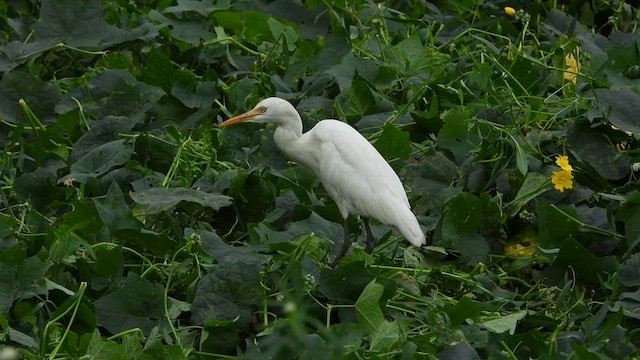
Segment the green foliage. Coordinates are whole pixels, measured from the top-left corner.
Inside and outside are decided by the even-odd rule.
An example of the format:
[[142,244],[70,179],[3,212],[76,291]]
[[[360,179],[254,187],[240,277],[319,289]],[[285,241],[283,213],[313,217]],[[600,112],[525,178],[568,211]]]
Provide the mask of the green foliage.
[[[17,351],[22,358],[163,359],[481,359],[630,359],[639,357],[640,285],[640,172],[640,111],[638,10],[625,2],[528,2],[512,16],[503,13],[504,2],[332,1],[121,1],[22,0],[0,2],[0,187],[0,359]],[[342,244],[342,220],[337,207],[311,172],[285,160],[272,141],[272,129],[249,124],[222,130],[214,124],[246,110],[268,95],[286,98],[299,108],[306,130],[325,117],[347,121],[367,137],[401,176],[414,210],[431,243],[414,249],[390,227],[372,221],[372,230],[378,241],[373,255],[364,251],[364,231],[354,217],[347,223],[358,241],[334,269],[330,265]]]

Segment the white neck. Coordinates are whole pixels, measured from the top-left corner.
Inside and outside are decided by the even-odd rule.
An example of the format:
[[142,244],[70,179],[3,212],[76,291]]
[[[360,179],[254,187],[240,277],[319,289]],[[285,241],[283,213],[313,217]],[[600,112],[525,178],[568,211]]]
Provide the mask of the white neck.
[[284,122],[276,122],[276,128],[273,135],[274,141],[278,148],[288,157],[300,163],[304,163],[301,159],[301,153],[299,147],[300,146],[299,141],[302,138],[303,134],[302,120],[297,112],[295,112],[295,117],[288,121]]

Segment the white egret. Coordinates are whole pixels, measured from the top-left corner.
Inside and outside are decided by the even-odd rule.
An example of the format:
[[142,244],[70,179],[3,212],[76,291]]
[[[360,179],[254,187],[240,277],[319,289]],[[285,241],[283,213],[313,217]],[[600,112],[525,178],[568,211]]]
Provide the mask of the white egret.
[[344,241],[341,251],[336,260],[345,255],[351,244],[347,221],[349,214],[356,214],[363,217],[367,238],[367,251],[371,254],[375,242],[369,227],[368,218],[373,218],[395,228],[412,244],[417,247],[426,244],[425,236],[415,216],[412,212],[403,186],[396,173],[370,142],[351,126],[341,121],[329,119],[320,121],[308,132],[304,133],[301,118],[294,106],[284,99],[271,97],[259,102],[252,110],[227,120],[218,126],[223,127],[242,122],[272,123],[276,125],[273,137],[278,148],[289,158],[313,171],[322,183],[329,194],[335,201],[344,220]]

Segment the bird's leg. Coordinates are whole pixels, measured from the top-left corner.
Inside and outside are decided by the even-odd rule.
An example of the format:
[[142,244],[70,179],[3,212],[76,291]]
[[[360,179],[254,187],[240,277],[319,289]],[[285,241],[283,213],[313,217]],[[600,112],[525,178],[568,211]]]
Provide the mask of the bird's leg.
[[371,230],[369,224],[369,219],[364,217],[363,218],[363,223],[365,228],[366,236],[366,249],[365,249],[369,254],[373,253],[374,247],[376,241],[371,232]]
[[346,254],[350,247],[352,242],[350,237],[348,225],[348,219],[347,217],[344,221],[343,225],[344,229],[344,238],[343,245],[340,252],[332,264],[332,267],[335,267],[340,259]]

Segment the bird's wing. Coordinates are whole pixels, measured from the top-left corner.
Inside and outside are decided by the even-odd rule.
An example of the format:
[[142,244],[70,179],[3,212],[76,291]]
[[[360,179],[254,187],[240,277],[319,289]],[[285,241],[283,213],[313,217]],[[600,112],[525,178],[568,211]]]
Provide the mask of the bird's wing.
[[310,141],[309,148],[317,149],[316,160],[313,169],[336,202],[350,212],[375,218],[383,222],[390,223],[389,212],[390,208],[386,202],[395,201],[409,208],[409,203],[402,184],[395,172],[374,147],[363,136],[350,126],[337,120],[325,120],[318,123],[311,131],[307,132]]

